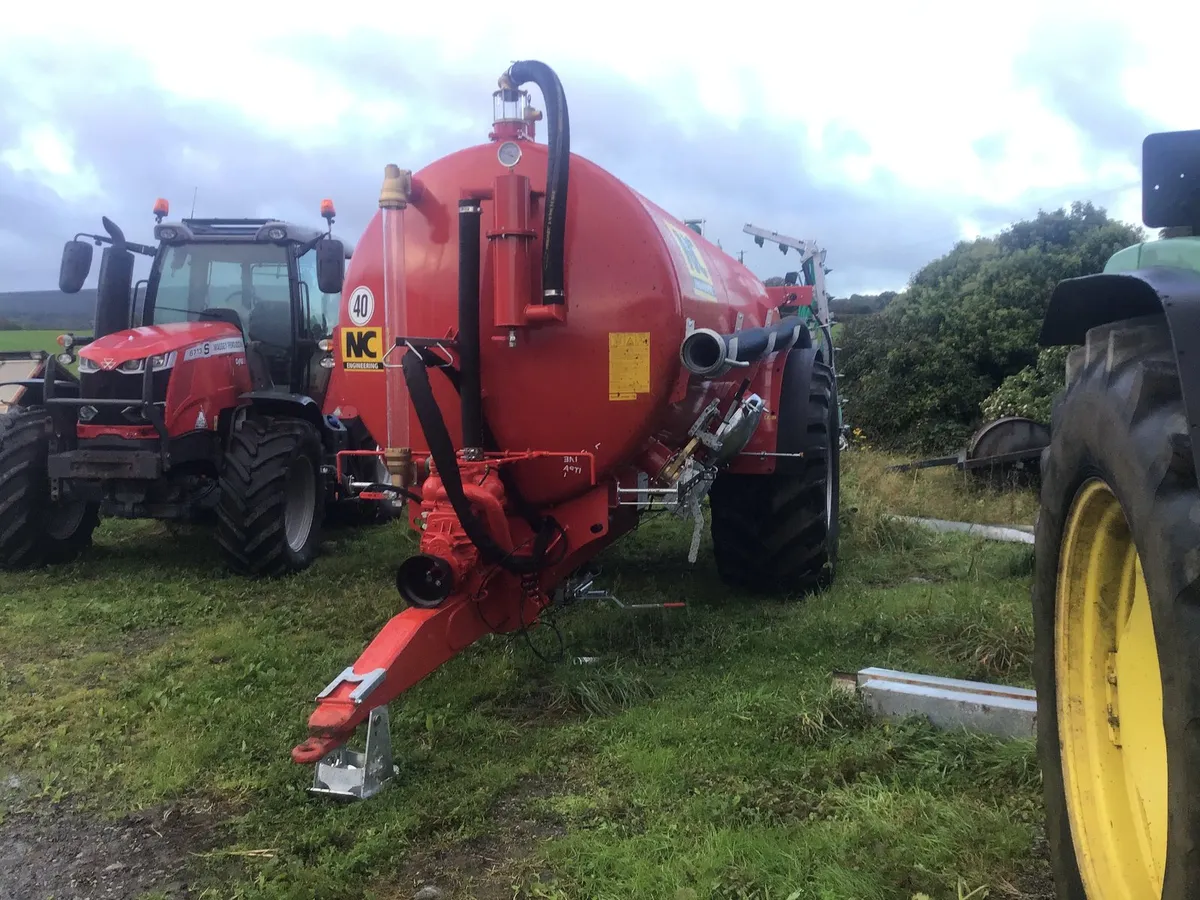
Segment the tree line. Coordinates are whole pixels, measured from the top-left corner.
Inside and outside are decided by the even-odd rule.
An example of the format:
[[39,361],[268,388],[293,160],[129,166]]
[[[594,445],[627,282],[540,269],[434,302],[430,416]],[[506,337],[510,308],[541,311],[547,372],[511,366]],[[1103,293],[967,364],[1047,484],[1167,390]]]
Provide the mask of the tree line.
[[[1062,279],[1101,272],[1107,259],[1117,250],[1146,239],[1143,229],[1114,220],[1090,202],[1075,202],[1070,206],[1015,223],[997,235],[959,242],[950,252],[914,273],[904,291],[877,302],[879,308],[866,314],[834,316],[843,320],[838,363],[846,422],[859,429],[874,446],[908,452],[945,452],[959,447],[982,422],[1004,415],[1026,415],[1048,424],[1052,397],[1064,382],[1066,348],[1040,349],[1036,340],[1052,289]],[[865,310],[871,304],[862,298],[846,298]]]

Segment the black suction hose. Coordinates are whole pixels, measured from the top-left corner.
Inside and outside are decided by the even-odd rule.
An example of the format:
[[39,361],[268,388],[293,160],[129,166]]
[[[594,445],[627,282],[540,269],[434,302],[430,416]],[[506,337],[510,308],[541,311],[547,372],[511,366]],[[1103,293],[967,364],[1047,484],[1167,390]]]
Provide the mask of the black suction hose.
[[466,497],[452,440],[433,394],[427,370],[427,362],[420,354],[409,350],[402,359],[402,369],[413,406],[429,446],[430,452],[451,504],[467,535],[479,550],[486,564],[500,566],[513,573],[522,574],[537,573],[546,567],[546,553],[555,534],[563,530],[549,518],[543,519],[543,526],[537,533],[529,556],[519,556],[496,543],[485,526],[474,513]]
[[723,374],[735,365],[753,362],[777,352],[781,352],[795,347],[803,349],[811,346],[811,335],[805,323],[797,315],[783,318],[773,325],[751,328],[722,335],[710,329],[697,329],[689,334],[682,343],[680,351],[681,362],[692,374],[707,377]]
[[506,74],[516,88],[530,81],[538,86],[545,102],[548,134],[548,160],[547,191],[545,202],[542,274],[544,304],[562,304],[565,300],[564,270],[566,214],[569,174],[570,142],[569,116],[564,92],[559,78],[550,67],[540,61],[527,60],[514,63]]

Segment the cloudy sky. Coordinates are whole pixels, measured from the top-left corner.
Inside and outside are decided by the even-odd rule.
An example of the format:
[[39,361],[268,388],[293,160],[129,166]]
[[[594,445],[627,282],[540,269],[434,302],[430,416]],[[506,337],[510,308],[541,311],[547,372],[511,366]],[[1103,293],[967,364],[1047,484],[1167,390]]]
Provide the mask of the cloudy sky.
[[1163,0],[1146,8],[1107,0],[983,3],[862,0],[825,4],[760,0],[712,7],[647,0],[580,4],[497,2],[243,2],[80,4],[22,3],[4,13],[0,55],[0,291],[53,287],[63,242],[108,214],[135,240],[150,240],[154,198],[168,197],[174,215],[196,215],[276,216],[317,223],[320,198],[336,199],[340,234],[355,238],[374,210],[384,164],[416,170],[449,151],[486,140],[496,77],[515,59],[537,58],[555,67],[564,85],[571,114],[572,146],[681,218],[707,218],[707,233],[764,277],[783,272],[785,260],[740,232],[746,222],[818,241],[827,248],[833,294],[901,288],[918,267],[967,238],[1078,199],[1091,199],[1121,219],[1140,223],[1139,164],[1141,139],[1148,131],[1200,127],[1193,60],[1200,4]]

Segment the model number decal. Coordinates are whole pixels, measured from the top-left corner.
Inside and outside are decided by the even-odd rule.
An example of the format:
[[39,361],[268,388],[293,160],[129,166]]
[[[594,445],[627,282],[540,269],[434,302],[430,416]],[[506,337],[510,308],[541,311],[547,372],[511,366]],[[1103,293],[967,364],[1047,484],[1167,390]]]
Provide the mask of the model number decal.
[[238,353],[243,353],[245,349],[244,341],[239,336],[211,341],[206,341],[188,348],[184,353],[184,361]]

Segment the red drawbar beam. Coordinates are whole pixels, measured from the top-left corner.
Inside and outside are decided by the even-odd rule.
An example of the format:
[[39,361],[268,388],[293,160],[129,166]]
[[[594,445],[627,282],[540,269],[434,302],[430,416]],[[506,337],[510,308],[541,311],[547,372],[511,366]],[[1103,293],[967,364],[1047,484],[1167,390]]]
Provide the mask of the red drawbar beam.
[[[630,508],[609,509],[609,487],[601,485],[551,511],[565,532],[568,556],[540,573],[537,590],[529,592],[516,575],[493,567],[477,568],[443,604],[433,609],[408,608],[391,618],[354,663],[323,691],[309,720],[309,738],[292,750],[292,759],[299,764],[314,764],[348,739],[358,725],[365,722],[372,708],[389,703],[488,632],[508,633],[524,625],[533,625],[549,599],[547,594],[562,578],[636,524],[636,511]],[[481,498],[479,486],[464,484],[469,498],[482,509],[498,540],[508,537],[496,519],[496,497]],[[445,507],[444,491],[430,486],[425,503],[436,508]],[[426,532],[421,546],[437,547],[448,536]]]
[[[346,740],[347,736],[366,718],[378,697],[393,698],[406,691],[490,630],[470,602],[460,596],[435,609],[408,608],[392,618],[363,652],[353,666],[355,680],[338,680],[328,694],[321,698],[309,721],[310,737],[291,751],[295,763],[315,763]],[[362,683],[369,686],[364,696],[351,697]]]

